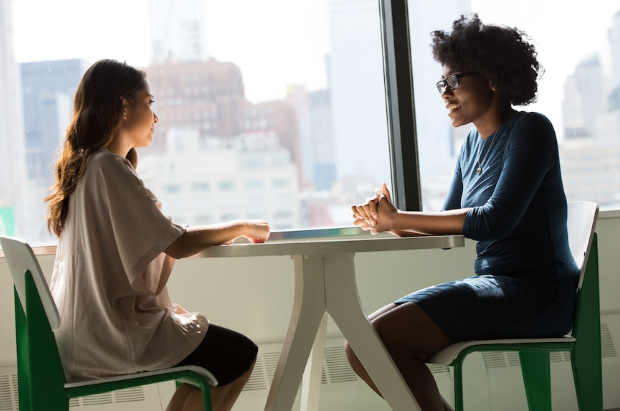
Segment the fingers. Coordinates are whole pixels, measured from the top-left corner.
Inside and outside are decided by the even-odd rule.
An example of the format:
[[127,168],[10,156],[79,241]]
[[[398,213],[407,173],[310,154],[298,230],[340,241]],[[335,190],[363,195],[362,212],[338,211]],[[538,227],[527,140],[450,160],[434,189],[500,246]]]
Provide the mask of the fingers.
[[387,185],[388,184],[384,183],[382,185],[382,190],[381,190],[383,195],[388,199],[388,201],[392,202],[391,197],[391,195],[387,187]]
[[366,220],[362,219],[356,219],[355,218],[354,223],[355,226],[359,226],[362,230],[371,232],[371,234],[376,234],[377,232],[374,227],[373,227],[366,222]]
[[374,197],[370,199],[367,199],[365,203],[360,205],[356,205],[352,206],[353,218],[356,219],[360,219],[366,221],[370,225],[375,225],[378,217],[376,201],[377,203],[378,199]]
[[351,209],[353,214],[354,224],[361,227],[361,228],[373,231],[372,227],[376,226],[379,219],[378,207],[380,206],[382,198],[386,198],[388,202],[392,203],[391,194],[386,183],[383,183],[380,189],[378,188],[375,189],[375,195],[371,198],[367,198],[363,204],[351,206]]

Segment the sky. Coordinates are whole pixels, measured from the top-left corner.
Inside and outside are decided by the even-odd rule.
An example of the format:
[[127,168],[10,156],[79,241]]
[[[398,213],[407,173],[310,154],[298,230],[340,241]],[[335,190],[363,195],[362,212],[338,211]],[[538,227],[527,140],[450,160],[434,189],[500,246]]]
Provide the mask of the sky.
[[[325,56],[329,49],[327,0],[207,0],[208,53],[221,61],[232,61],[240,67],[244,75],[247,98],[254,102],[283,98],[287,84],[307,83],[310,90],[326,85]],[[54,59],[80,58],[93,62],[101,58],[115,58],[139,67],[147,66],[150,60],[148,0],[108,0],[99,2],[92,0],[13,0],[15,55],[18,62]],[[545,3],[541,0],[500,1],[496,0],[472,0],[472,10],[477,11],[484,22],[515,26],[529,34],[539,53],[539,59],[546,71],[539,84],[541,100],[527,109],[545,112],[555,124],[561,123],[561,101],[564,83],[580,61],[592,53],[598,52],[603,63],[609,72],[609,56],[607,32],[614,14],[620,10],[620,0],[551,0]]]
[[[249,99],[257,101],[278,98],[284,94],[287,83],[310,83],[311,87],[318,88],[326,85],[325,56],[328,49],[326,0],[207,0],[207,32],[209,54],[220,61],[232,61],[240,67],[246,81],[246,92]],[[92,63],[102,58],[114,58],[138,67],[149,65],[151,53],[148,0],[107,0],[103,1],[83,0],[13,0],[14,18],[15,54],[18,62],[73,58],[81,58]]]
[[[556,126],[556,130],[561,136],[562,130],[558,130],[557,124],[561,124],[561,105],[557,102],[562,100],[564,84],[568,76],[573,74],[578,63],[594,53],[598,53],[607,74],[610,73],[610,56],[607,31],[611,25],[613,16],[620,10],[620,0],[554,0],[546,2],[539,0],[526,0],[512,1],[498,7],[498,0],[472,0],[472,10],[479,10],[479,15],[483,22],[518,27],[529,35],[537,49],[539,62],[544,66],[545,72],[539,83],[539,103],[528,106],[527,110],[539,111],[547,115]],[[538,16],[547,16],[543,20]]]

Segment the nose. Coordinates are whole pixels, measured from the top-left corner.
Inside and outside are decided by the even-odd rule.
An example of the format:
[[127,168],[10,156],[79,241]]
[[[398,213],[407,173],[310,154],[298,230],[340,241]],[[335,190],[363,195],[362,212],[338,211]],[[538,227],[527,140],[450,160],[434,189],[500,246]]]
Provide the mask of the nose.
[[159,119],[156,113],[155,112],[153,113],[154,117],[154,123],[158,123]]

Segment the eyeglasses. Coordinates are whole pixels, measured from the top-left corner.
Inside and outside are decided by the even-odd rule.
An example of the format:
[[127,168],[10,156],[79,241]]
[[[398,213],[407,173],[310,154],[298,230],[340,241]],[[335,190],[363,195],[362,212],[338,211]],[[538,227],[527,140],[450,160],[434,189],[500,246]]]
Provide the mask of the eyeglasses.
[[460,79],[464,77],[479,74],[477,73],[462,73],[458,74],[454,74],[449,76],[444,79],[437,82],[436,85],[439,92],[441,95],[446,90],[452,90],[458,88],[460,85]]

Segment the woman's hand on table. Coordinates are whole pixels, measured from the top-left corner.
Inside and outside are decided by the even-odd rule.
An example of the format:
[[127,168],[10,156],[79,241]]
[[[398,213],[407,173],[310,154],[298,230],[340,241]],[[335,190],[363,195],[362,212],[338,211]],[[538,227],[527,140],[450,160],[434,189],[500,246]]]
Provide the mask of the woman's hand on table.
[[354,224],[361,227],[364,231],[369,231],[373,234],[393,230],[391,222],[394,215],[398,213],[398,209],[391,203],[391,195],[385,183],[383,183],[382,188],[376,190],[375,195],[361,204],[352,206]]
[[269,225],[266,221],[258,220],[248,220],[246,223],[247,227],[246,232],[243,236],[244,237],[254,244],[259,243],[264,243],[268,238],[270,234],[270,229]]

